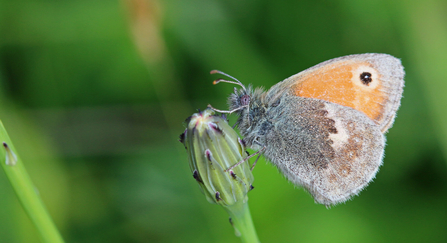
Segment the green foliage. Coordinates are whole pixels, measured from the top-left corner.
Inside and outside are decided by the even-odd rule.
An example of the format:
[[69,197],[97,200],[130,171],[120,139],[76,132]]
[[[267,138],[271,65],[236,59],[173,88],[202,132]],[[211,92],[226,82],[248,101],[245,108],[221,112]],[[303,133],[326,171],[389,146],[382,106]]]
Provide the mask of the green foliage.
[[[252,216],[261,242],[446,242],[447,188],[447,125],[446,121],[447,9],[444,0],[414,1],[395,0],[359,1],[346,0],[330,1],[266,1],[153,0],[101,1],[0,0],[0,117],[62,236],[68,242],[239,242],[227,220],[227,214],[204,200],[189,170],[184,148],[176,139],[184,130],[182,123],[186,117],[210,104],[217,108],[226,108],[226,97],[234,88],[227,84],[212,85],[211,69],[219,69],[234,76],[246,84],[269,87],[281,80],[322,61],[347,54],[374,52],[388,53],[402,59],[407,74],[403,101],[395,123],[388,133],[384,164],[373,183],[354,200],[327,210],[324,206],[316,205],[308,194],[285,180],[275,168],[261,159],[254,170],[255,188],[249,195]],[[2,242],[39,242],[37,233],[22,209],[4,173],[0,173],[0,188],[2,195],[0,202],[0,238]]]

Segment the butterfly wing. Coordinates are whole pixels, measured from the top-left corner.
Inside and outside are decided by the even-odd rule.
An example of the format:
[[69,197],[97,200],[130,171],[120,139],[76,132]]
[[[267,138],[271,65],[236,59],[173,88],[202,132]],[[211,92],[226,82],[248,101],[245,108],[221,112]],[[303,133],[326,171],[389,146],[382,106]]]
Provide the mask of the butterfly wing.
[[364,113],[378,125],[384,134],[393,123],[396,112],[400,105],[404,83],[404,70],[399,59],[386,54],[359,54],[341,57],[330,60],[317,65],[290,77],[272,87],[268,92],[267,99],[273,102],[285,92],[289,92],[293,95],[301,97],[320,99],[356,109]]
[[382,161],[385,139],[378,125],[370,119],[363,113],[348,107],[316,99],[303,98],[294,96],[286,96],[281,99],[280,106],[271,109],[277,109],[274,113],[278,115],[273,118],[274,129],[270,130],[260,142],[265,144],[266,148],[264,155],[277,166],[290,181],[302,186],[312,194],[316,202],[327,205],[336,204],[348,200],[351,196],[359,193],[375,176]]

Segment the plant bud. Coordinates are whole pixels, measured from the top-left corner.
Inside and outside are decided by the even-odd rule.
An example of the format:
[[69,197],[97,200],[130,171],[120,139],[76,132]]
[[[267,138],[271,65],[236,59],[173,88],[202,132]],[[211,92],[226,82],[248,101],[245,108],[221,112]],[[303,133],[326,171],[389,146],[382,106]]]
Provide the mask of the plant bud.
[[205,195],[209,202],[219,204],[223,206],[231,206],[238,202],[247,202],[247,194],[252,188],[253,176],[248,161],[244,162],[228,171],[228,168],[237,163],[244,160],[247,156],[242,140],[238,137],[237,133],[230,127],[225,119],[220,116],[216,116],[210,108],[204,111],[193,115],[186,120],[187,128],[184,133],[180,136],[180,140],[184,145],[188,154],[190,168],[193,176],[200,186],[201,190]]

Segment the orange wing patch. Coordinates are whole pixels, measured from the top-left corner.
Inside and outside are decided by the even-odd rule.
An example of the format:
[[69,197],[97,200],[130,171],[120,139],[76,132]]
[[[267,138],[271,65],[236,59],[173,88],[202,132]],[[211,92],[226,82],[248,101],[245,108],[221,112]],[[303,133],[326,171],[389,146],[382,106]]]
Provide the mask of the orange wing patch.
[[378,122],[382,117],[385,102],[385,98],[384,94],[381,90],[382,86],[380,77],[377,71],[367,62],[351,62],[347,61],[322,67],[313,72],[311,72],[297,80],[293,88],[294,93],[296,96],[319,99],[350,107],[363,112],[373,120]]

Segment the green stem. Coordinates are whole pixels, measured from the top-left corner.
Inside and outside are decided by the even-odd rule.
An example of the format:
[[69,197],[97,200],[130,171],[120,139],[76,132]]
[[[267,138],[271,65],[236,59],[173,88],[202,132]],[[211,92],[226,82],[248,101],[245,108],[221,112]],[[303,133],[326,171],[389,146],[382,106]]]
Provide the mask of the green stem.
[[3,149],[0,149],[0,162],[12,186],[24,209],[37,229],[42,239],[42,242],[49,243],[55,243],[64,242],[47,211],[23,164],[21,160],[17,155],[16,151],[3,125],[0,120],[0,140],[3,144]]
[[224,207],[230,216],[231,221],[235,229],[237,236],[240,232],[240,236],[243,243],[260,243],[253,223],[248,205],[248,203],[239,202],[229,207]]

